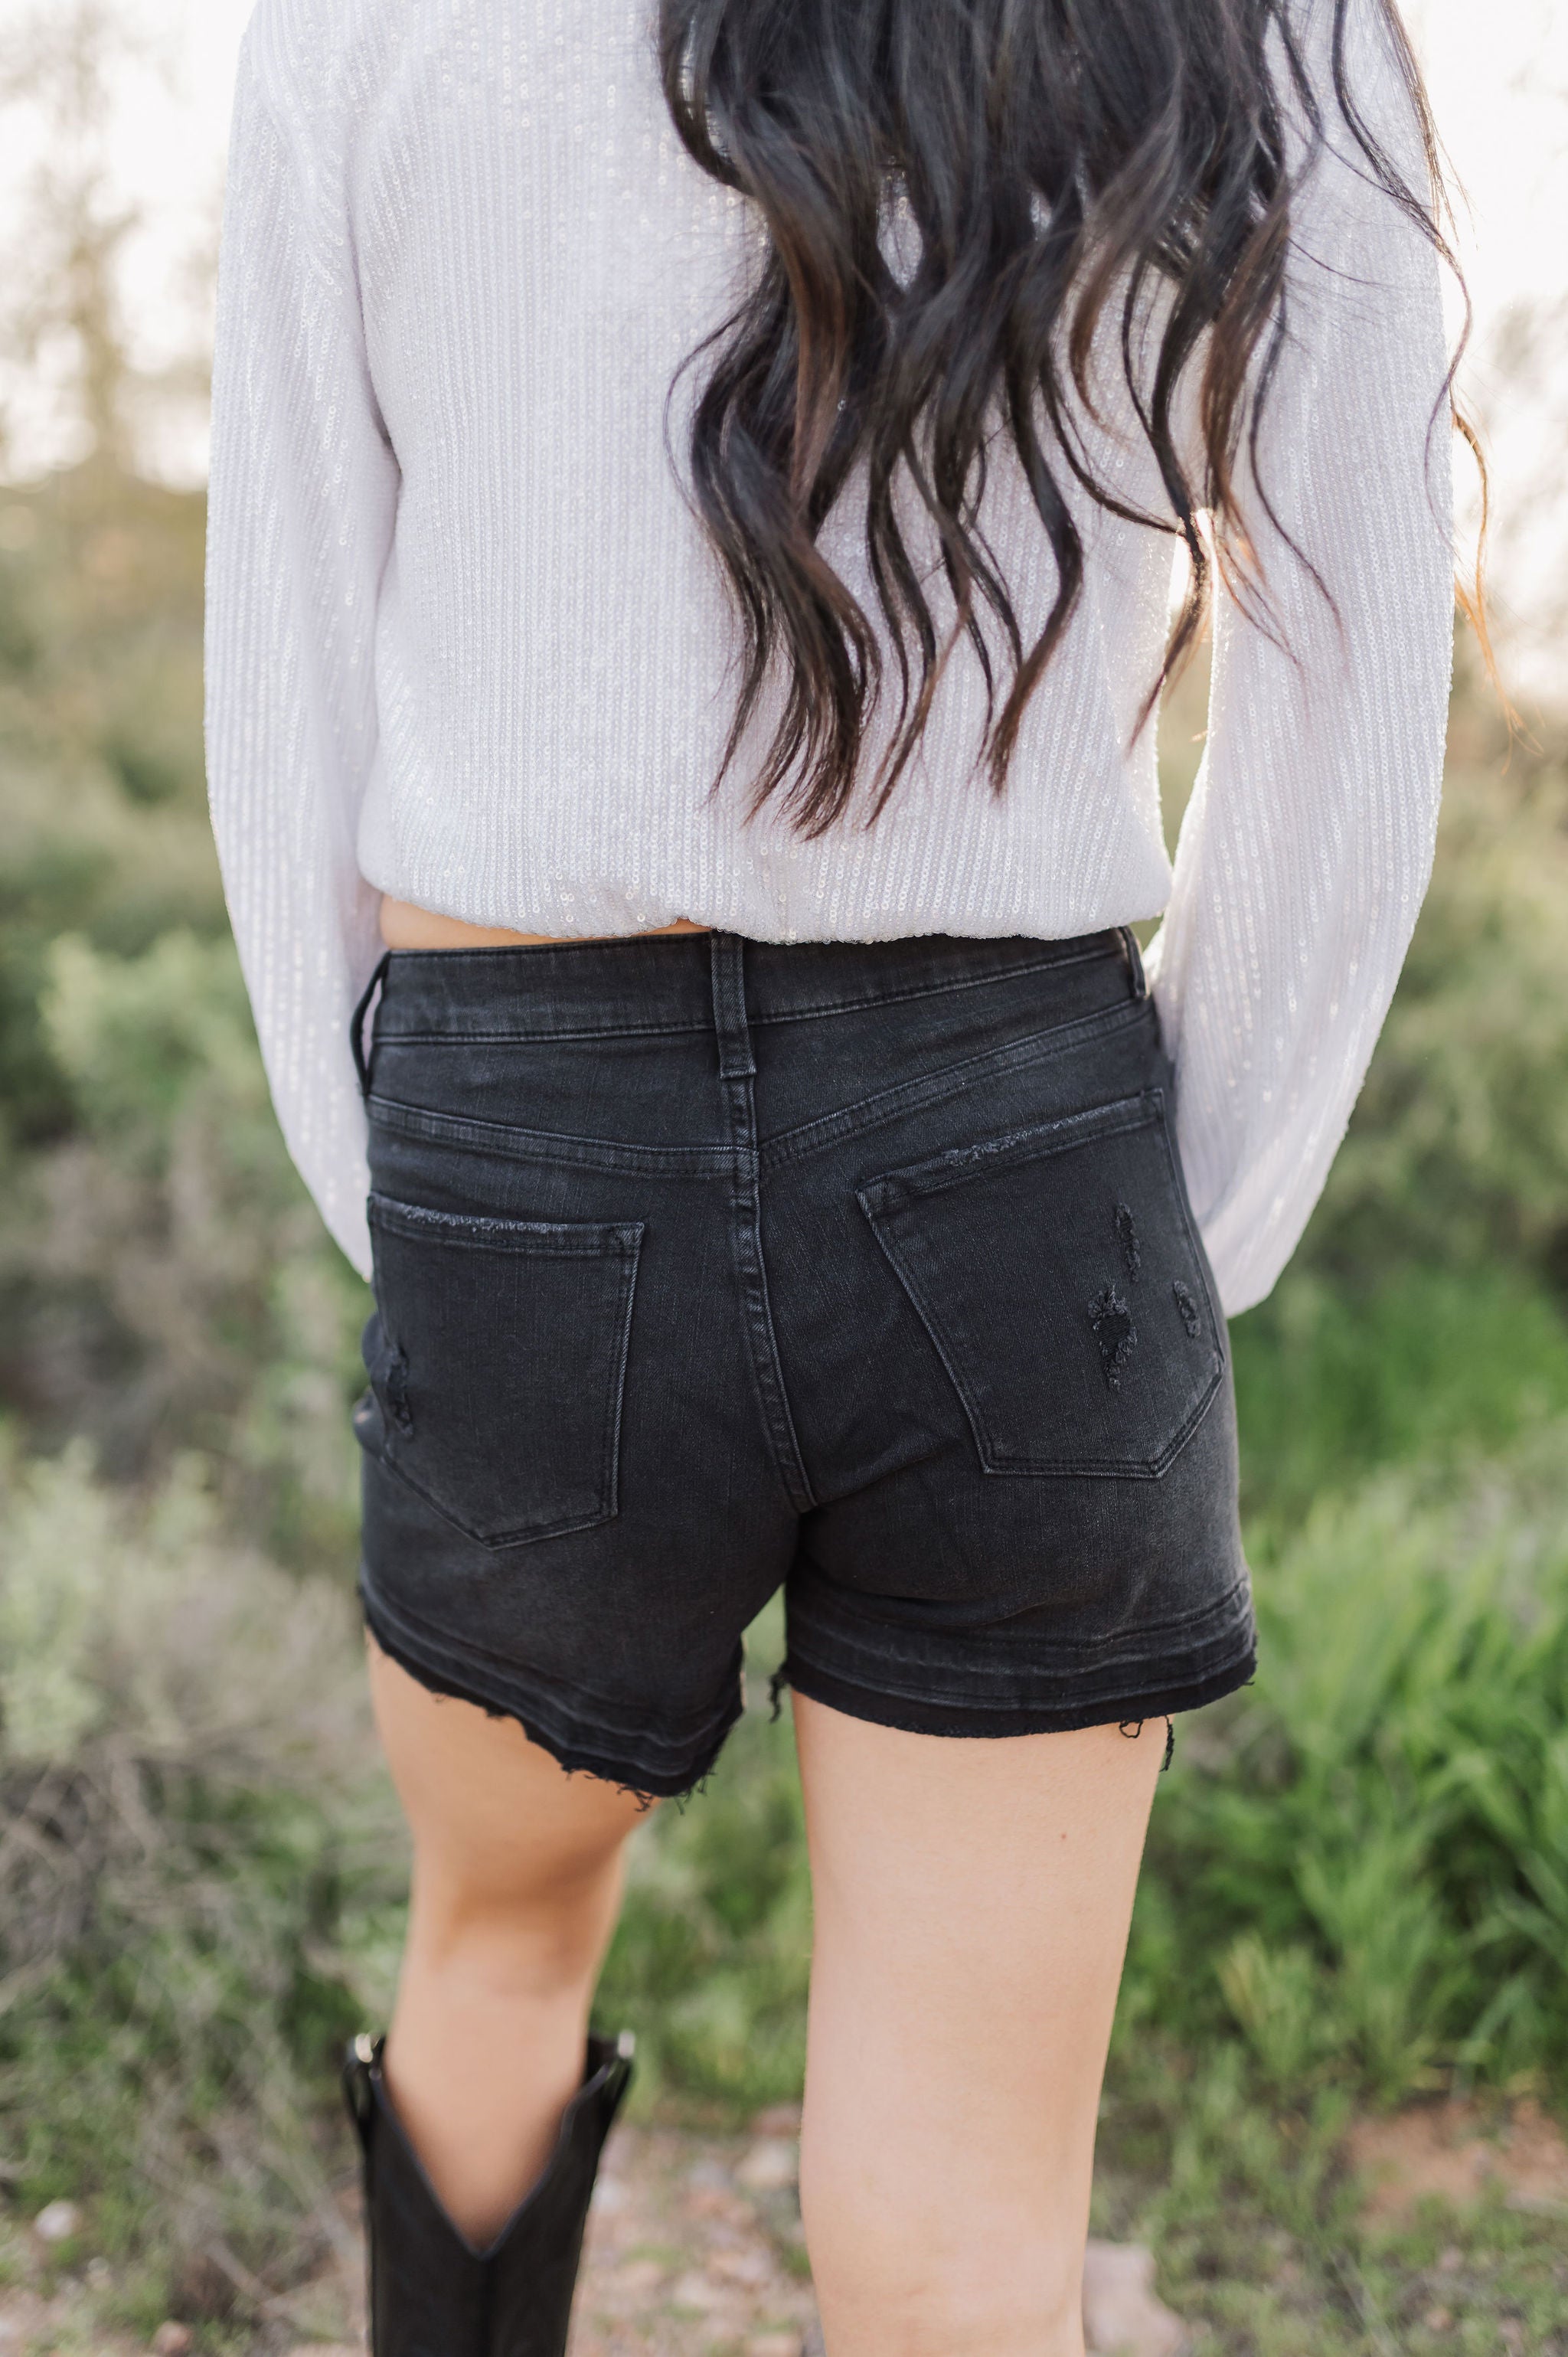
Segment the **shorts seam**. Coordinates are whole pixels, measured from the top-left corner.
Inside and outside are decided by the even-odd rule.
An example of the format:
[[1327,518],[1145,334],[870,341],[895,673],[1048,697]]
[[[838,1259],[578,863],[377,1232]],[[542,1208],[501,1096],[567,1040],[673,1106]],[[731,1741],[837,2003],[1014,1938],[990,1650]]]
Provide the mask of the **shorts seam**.
[[[1128,1001],[992,1049],[760,1141],[757,1149],[759,1172],[780,1168],[865,1129],[937,1105],[993,1077],[1015,1071],[1145,1020],[1152,1000]],[[508,1158],[648,1176],[728,1177],[733,1172],[735,1151],[732,1144],[681,1145],[624,1144],[566,1134],[545,1133],[416,1106],[373,1090],[366,1100],[371,1119],[399,1134],[459,1145]]]
[[403,1135],[461,1145],[514,1160],[533,1159],[558,1165],[656,1177],[730,1177],[734,1170],[735,1150],[732,1145],[690,1146],[625,1145],[562,1134],[543,1133],[410,1105],[376,1092],[367,1100],[371,1119]]
[[[445,1664],[479,1692],[489,1683],[485,1673],[493,1666],[521,1695],[536,1690],[542,1709],[579,1727],[585,1722],[570,1706],[581,1700],[614,1715],[621,1706],[578,1681],[569,1685],[532,1667],[523,1674],[516,1664],[467,1641],[459,1646],[404,1605],[390,1605],[379,1592],[368,1566],[361,1565],[358,1589],[365,1617],[374,1630],[379,1620],[393,1632],[403,1632],[410,1652],[428,1655],[430,1667],[438,1673]],[[732,1724],[739,1706],[733,1692],[715,1707],[656,1720],[647,1717],[635,1726],[622,1723],[615,1727],[616,1738],[634,1747],[639,1736],[651,1736],[672,1749],[699,1749],[714,1729]],[[745,1656],[738,1645],[734,1659],[737,1675]],[[496,1708],[510,1708],[497,1697]],[[684,1728],[692,1729],[689,1748]]]
[[[1053,1639],[1053,1647],[1058,1653],[1073,1653],[1084,1660],[1084,1667],[1069,1674],[1092,1674],[1092,1656],[1099,1654],[1114,1672],[1143,1665],[1153,1657],[1147,1641],[1186,1636],[1190,1645],[1203,1643],[1205,1631],[1234,1614],[1238,1601],[1250,1605],[1251,1589],[1249,1574],[1241,1572],[1220,1597],[1193,1612],[1163,1620],[1143,1620],[1136,1633],[1141,1651],[1125,1652],[1110,1638],[1091,1642],[1068,1638]],[[851,1632],[847,1645],[856,1651],[871,1651],[874,1640],[880,1662],[927,1676],[943,1666],[908,1645],[909,1633],[866,1616],[862,1620],[868,1641]],[[791,1655],[799,1650],[831,1676],[839,1674],[829,1661],[813,1655],[809,1636],[802,1646],[791,1627],[789,1642]],[[1040,1664],[1020,1660],[1019,1666],[1041,1674]],[[860,1619],[850,1607],[840,1605],[846,1619]],[[932,1631],[932,1637],[939,1640],[946,1632]],[[1249,1627],[1252,1618],[1250,1608],[1245,1615]]]
[[[749,1012],[749,1020],[754,1026],[789,1022],[957,994],[1047,971],[1054,972],[1101,960],[1120,962],[1118,949],[1110,945],[1079,951],[1058,958],[1030,957],[1026,962],[986,973],[858,997],[817,1002],[768,1013]],[[898,938],[938,940],[955,937],[937,935]]]
[[565,1029],[516,1028],[476,1030],[463,1029],[378,1029],[377,1048],[430,1045],[545,1045],[606,1039],[659,1039],[711,1035],[712,1025],[700,1021],[691,1023],[617,1025],[612,1027],[585,1026]]
[[763,1140],[758,1148],[760,1167],[767,1172],[802,1159],[845,1138],[902,1116],[929,1109],[992,1078],[1015,1072],[1132,1027],[1147,1017],[1152,1000],[1121,1002],[1111,1008],[1034,1033],[868,1097]]
[[[1156,1717],[1170,1713],[1201,1707],[1250,1683],[1257,1668],[1256,1640],[1209,1672],[1157,1686],[1134,1687],[1054,1704],[934,1694],[912,1695],[882,1688],[802,1659],[798,1674],[793,1652],[780,1676],[798,1693],[866,1721],[917,1733],[974,1735],[983,1738],[1033,1732],[1067,1731]],[[946,1713],[961,1719],[1009,1718],[1008,1726],[980,1723],[946,1730],[932,1729],[918,1715],[923,1705],[927,1718]],[[858,1697],[883,1707],[859,1714],[852,1709],[850,1698]]]

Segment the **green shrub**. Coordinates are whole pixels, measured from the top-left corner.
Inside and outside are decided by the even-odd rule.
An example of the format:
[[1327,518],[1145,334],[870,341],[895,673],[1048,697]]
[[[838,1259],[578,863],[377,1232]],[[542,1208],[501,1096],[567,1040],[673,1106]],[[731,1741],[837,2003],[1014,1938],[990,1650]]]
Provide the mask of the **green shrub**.
[[1155,1812],[1123,2003],[1122,2040],[1152,2031],[1197,2047],[1238,2031],[1275,2093],[1303,2098],[1324,2082],[1390,2099],[1435,2085],[1455,2072],[1499,2083],[1561,2071],[1568,2050],[1568,1423],[1548,1427],[1509,1465],[1454,1477],[1383,1474],[1349,1497],[1326,1498],[1255,1566],[1262,1662],[1254,1687],[1191,1727]]
[[356,1496],[347,1408],[362,1377],[356,1347],[366,1291],[326,1236],[277,1134],[232,943],[175,931],[127,959],[66,933],[50,947],[41,1012],[44,1037],[70,1112],[65,1134],[27,1158],[0,1213],[0,1284],[7,1313],[7,1374],[43,1438],[84,1431],[116,1475],[141,1475],[194,1446],[213,1460],[235,1523],[262,1534],[283,1558],[351,1562]]
[[1568,1319],[1559,1300],[1518,1263],[1449,1267],[1403,1260],[1375,1283],[1336,1283],[1310,1265],[1287,1270],[1273,1296],[1231,1328],[1240,1427],[1243,1508],[1253,1525],[1296,1517],[1317,1499],[1359,1484],[1375,1466],[1479,1457],[1509,1448],[1523,1433],[1568,1414]]
[[[686,1805],[662,1808],[633,1844],[625,1910],[599,1995],[605,2023],[638,2030],[643,2102],[664,2091],[732,2114],[799,2094],[803,2072],[811,1905],[799,1780],[789,1719],[754,1707],[734,1730],[708,1787]],[[782,1654],[782,1615],[774,1604],[748,1637],[748,1655],[770,1664]]]
[[1519,753],[1510,770],[1487,726],[1460,701],[1433,879],[1398,990],[1351,1125],[1307,1239],[1305,1262],[1331,1274],[1354,1296],[1402,1262],[1450,1269],[1516,1263],[1568,1290],[1568,786],[1560,746],[1554,761]]
[[0,1465],[0,2171],[26,2210],[62,2194],[86,2207],[95,2249],[135,2255],[149,2313],[211,2304],[252,2271],[291,2281],[337,2231],[330,2198],[341,2151],[320,2141],[321,2096],[337,2040],[362,2025],[354,1959],[400,1890],[402,1849],[373,1758],[350,1609],[321,1581],[298,1581],[226,1539],[198,1467],[185,1463],[142,1508],[95,1480],[79,1447],[56,1461]]

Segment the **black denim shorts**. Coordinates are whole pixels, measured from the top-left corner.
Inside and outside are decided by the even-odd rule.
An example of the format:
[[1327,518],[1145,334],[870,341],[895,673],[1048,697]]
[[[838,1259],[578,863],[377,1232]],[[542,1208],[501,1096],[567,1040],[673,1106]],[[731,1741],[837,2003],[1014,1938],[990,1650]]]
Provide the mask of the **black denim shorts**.
[[390,956],[361,1070],[370,1108],[376,1311],[365,1336],[363,1604],[379,1643],[425,1684],[514,1717],[562,1762],[653,1795],[681,1792],[703,1777],[741,1707],[743,1631],[782,1585],[789,1684],[860,1719],[943,1736],[994,1737],[1143,1719],[1199,1706],[1249,1679],[1255,1636],[1237,1516],[1236,1436],[1227,1338],[1174,1144],[1171,1071],[1130,933],[1067,940],[918,938],[871,944],[760,945],[726,933]]

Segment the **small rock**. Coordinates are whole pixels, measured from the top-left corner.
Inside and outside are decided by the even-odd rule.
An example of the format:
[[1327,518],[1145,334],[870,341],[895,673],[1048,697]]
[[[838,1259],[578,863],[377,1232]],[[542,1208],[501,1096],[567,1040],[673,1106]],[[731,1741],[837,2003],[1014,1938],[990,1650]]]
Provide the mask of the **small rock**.
[[711,2275],[727,2283],[756,2288],[767,2282],[772,2272],[768,2258],[761,2249],[719,2249],[708,2260],[708,2270]]
[[618,2289],[635,2298],[648,2296],[657,2291],[665,2279],[668,2270],[661,2263],[655,2259],[645,2257],[627,2260],[615,2270],[613,2280]]
[[735,2171],[736,2181],[752,2191],[779,2190],[795,2185],[798,2172],[798,2148],[793,2141],[781,2138],[761,2138],[753,2145]]
[[1441,2252],[1435,2263],[1436,2270],[1443,2274],[1451,2274],[1458,2271],[1463,2263],[1463,2254],[1459,2246],[1448,2245]]
[[81,2224],[81,2214],[77,2205],[67,2200],[58,2200],[48,2204],[34,2220],[34,2228],[40,2240],[49,2244],[66,2242],[78,2233]]
[[189,2327],[178,2321],[169,2320],[162,2324],[154,2334],[151,2346],[155,2357],[187,2357],[194,2343],[194,2334]]
[[1524,2348],[1524,2328],[1521,2320],[1516,2318],[1509,2318],[1502,2320],[1498,2329],[1503,2346],[1509,2357],[1520,2357]]
[[1091,2357],[1176,2357],[1187,2339],[1182,2320],[1160,2301],[1154,2291],[1155,2264],[1152,2253],[1139,2245],[1118,2245],[1091,2238],[1086,2251],[1083,2307],[1086,2339]]
[[1443,2306],[1435,2306],[1425,2313],[1423,2321],[1427,2330],[1435,2333],[1445,2332],[1451,2329],[1454,2319],[1451,2310]]
[[710,2185],[697,2184],[686,2192],[682,2205],[687,2214],[694,2218],[710,2220],[727,2217],[737,2206],[737,2196],[731,2190]]
[[744,2343],[744,2357],[803,2357],[804,2345],[800,2335],[792,2330],[762,2332],[751,2337]]
[[708,2313],[728,2306],[734,2295],[729,2289],[714,2282],[702,2272],[692,2270],[679,2277],[669,2296],[674,2307]]

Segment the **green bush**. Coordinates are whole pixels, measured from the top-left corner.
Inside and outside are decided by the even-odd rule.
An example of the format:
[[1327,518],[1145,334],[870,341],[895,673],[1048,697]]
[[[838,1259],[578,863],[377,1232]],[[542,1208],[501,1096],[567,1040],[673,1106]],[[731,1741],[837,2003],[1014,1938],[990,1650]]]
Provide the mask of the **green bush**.
[[198,1467],[186,1463],[141,1507],[95,1480],[79,1446],[56,1461],[0,1465],[0,2169],[26,2210],[61,2194],[86,2207],[94,2247],[138,2258],[133,2290],[154,2321],[170,2301],[199,2312],[223,2305],[249,2273],[292,2281],[337,2231],[330,2196],[340,2154],[320,2143],[321,2090],[338,2040],[362,2025],[358,1951],[371,1947],[401,1880],[402,1846],[372,1757],[350,1610],[323,1582],[296,1580],[227,1538]]
[[1319,2083],[1389,2100],[1466,2076],[1502,2084],[1533,2073],[1544,2087],[1568,2059],[1568,1422],[1547,1427],[1507,1464],[1454,1478],[1385,1473],[1347,1497],[1326,1497],[1294,1534],[1255,1565],[1262,1661],[1254,1687],[1187,1732],[1155,1812],[1119,2033],[1124,2042],[1150,2030],[1199,2048],[1239,2030],[1262,2081],[1280,2100],[1305,2101]]
[[1328,1273],[1353,1295],[1400,1264],[1487,1268],[1511,1263],[1568,1292],[1568,784],[1561,746],[1551,759],[1521,749],[1509,761],[1494,727],[1460,700],[1434,874],[1396,996],[1347,1138],[1309,1233],[1303,1263]]
[[[804,2061],[811,1905],[800,1786],[789,1719],[753,1708],[736,1727],[707,1789],[687,1804],[661,1811],[633,1846],[626,1907],[599,1995],[604,2021],[638,2031],[644,2102],[662,2090],[731,2115],[800,2094]],[[748,1653],[770,1663],[782,1654],[781,1614],[774,1605],[748,1639]]]
[[46,958],[40,1029],[69,1115],[63,1134],[26,1158],[0,1215],[0,1290],[7,1312],[9,1375],[46,1442],[71,1430],[90,1436],[108,1469],[122,1477],[154,1471],[179,1449],[200,1448],[214,1465],[236,1525],[261,1532],[282,1558],[352,1561],[355,1473],[346,1409],[362,1376],[356,1349],[366,1290],[328,1242],[281,1144],[231,942],[166,931],[138,957],[118,957],[70,932],[54,941]]
[[1289,1522],[1320,1497],[1337,1495],[1380,1465],[1451,1462],[1507,1449],[1520,1435],[1568,1414],[1568,1316],[1538,1277],[1506,1259],[1491,1265],[1433,1266],[1407,1260],[1363,1284],[1336,1283],[1310,1265],[1288,1271],[1272,1298],[1233,1325],[1244,1508],[1251,1526]]

